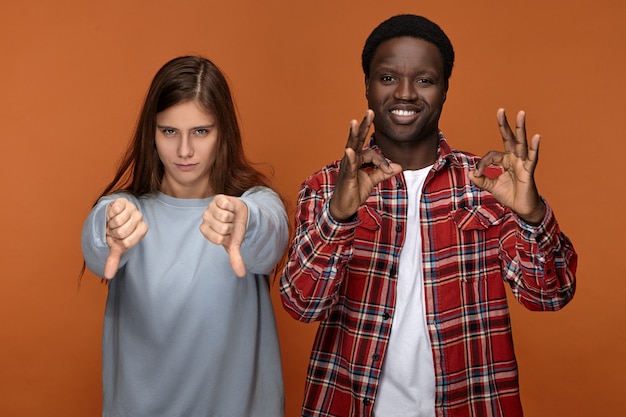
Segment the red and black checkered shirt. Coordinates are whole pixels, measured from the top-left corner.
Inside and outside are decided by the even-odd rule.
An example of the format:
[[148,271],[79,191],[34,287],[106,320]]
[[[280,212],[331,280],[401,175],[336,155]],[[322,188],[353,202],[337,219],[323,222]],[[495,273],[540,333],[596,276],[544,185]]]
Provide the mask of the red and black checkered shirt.
[[[433,353],[436,379],[436,416],[522,416],[517,370],[504,282],[508,283],[516,299],[530,310],[559,310],[574,296],[577,255],[568,238],[562,233],[549,206],[543,222],[538,227],[526,224],[490,194],[471,184],[467,178],[468,171],[476,166],[479,158],[451,149],[441,133],[438,158],[425,182],[420,209],[423,254],[426,319]],[[407,193],[403,176],[399,175],[379,184],[358,212],[358,218],[352,223],[338,223],[331,218],[328,207],[339,169],[338,160],[307,179],[299,190],[295,236],[281,280],[282,303],[294,318],[305,322],[320,321],[308,371],[302,416],[321,417],[371,416],[394,315],[398,263],[405,236],[407,213]],[[377,151],[373,139],[369,146]]]

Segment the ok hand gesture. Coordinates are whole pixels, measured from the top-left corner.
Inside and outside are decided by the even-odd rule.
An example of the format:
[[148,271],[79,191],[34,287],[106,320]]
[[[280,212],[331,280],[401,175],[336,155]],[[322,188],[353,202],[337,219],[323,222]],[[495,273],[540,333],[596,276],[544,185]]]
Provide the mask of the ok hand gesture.
[[[540,140],[540,135],[535,134],[528,145],[525,124],[525,113],[521,111],[517,113],[515,132],[514,134],[508,123],[504,109],[499,109],[497,113],[497,119],[504,146],[504,152],[490,151],[484,156],[478,164],[476,170],[469,173],[469,178],[475,185],[489,192],[502,204],[508,207],[529,224],[538,224],[542,221],[545,214],[546,208],[538,193],[534,179],[534,172],[537,164]],[[494,178],[485,175],[485,169],[491,165],[498,166],[503,170],[502,174]]]
[[245,237],[248,214],[248,209],[246,204],[237,197],[228,196],[219,194],[215,196],[203,214],[203,219],[200,229],[201,233],[210,241],[215,244],[223,246],[228,254],[231,266],[233,270],[238,277],[244,277],[246,273],[245,265],[240,252],[240,248]]
[[148,226],[143,220],[143,216],[134,204],[124,198],[118,198],[110,203],[106,210],[106,242],[110,249],[110,252],[105,264],[104,273],[104,279],[112,279],[118,270],[121,257],[128,249],[134,246],[141,241],[148,231]]
[[340,168],[335,189],[330,202],[330,213],[334,220],[341,222],[349,220],[365,202],[377,184],[402,172],[401,166],[395,163],[389,164],[383,156],[371,149],[363,150],[364,142],[368,135],[374,115],[373,110],[368,110],[359,126],[356,120],[350,121],[350,131]]

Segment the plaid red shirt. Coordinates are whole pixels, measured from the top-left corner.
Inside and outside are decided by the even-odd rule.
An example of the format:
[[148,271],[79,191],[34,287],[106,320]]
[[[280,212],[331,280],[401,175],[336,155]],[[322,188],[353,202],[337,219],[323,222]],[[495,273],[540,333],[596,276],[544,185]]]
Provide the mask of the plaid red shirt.
[[[504,282],[508,283],[515,298],[530,310],[558,310],[568,303],[575,291],[576,254],[570,241],[561,232],[549,206],[540,226],[528,225],[496,201],[492,195],[471,184],[467,178],[468,171],[476,166],[479,158],[451,149],[441,133],[438,157],[425,182],[421,205],[426,320],[430,336],[436,376],[436,416],[497,416],[514,417],[522,415],[517,372]],[[311,355],[302,416],[371,416],[394,315],[398,262],[405,237],[407,209],[407,198],[403,175],[399,175],[379,184],[358,212],[358,219],[350,223],[338,223],[331,218],[328,206],[338,172],[339,160],[306,179],[300,190],[296,215],[296,233],[281,280],[282,303],[293,317],[304,322],[321,321]],[[376,150],[373,139],[369,146]]]

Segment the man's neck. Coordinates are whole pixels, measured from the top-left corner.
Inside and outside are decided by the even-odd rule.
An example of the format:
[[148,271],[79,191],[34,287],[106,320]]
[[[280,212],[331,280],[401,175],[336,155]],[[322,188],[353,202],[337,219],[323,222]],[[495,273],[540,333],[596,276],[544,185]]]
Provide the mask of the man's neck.
[[417,170],[431,165],[437,160],[438,144],[438,134],[422,140],[418,140],[406,142],[401,142],[389,140],[385,138],[377,138],[374,133],[374,140],[376,144],[380,149],[384,156],[393,162],[400,164],[404,170]]

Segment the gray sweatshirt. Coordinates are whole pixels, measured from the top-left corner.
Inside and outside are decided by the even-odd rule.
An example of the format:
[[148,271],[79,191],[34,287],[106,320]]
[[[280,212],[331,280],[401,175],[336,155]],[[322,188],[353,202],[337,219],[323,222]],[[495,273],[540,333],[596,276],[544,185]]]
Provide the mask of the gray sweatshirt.
[[[247,277],[239,278],[232,271],[225,249],[208,241],[199,230],[202,214],[212,199],[177,199],[161,193],[137,199],[123,193],[142,213],[149,229],[143,240],[124,254],[116,277],[110,281],[104,322],[103,345],[103,417],[276,417],[283,416],[284,398],[280,355],[275,320],[269,293],[268,275],[284,253],[288,238],[288,223],[285,210],[278,196],[268,188],[256,187],[247,191],[240,199],[247,204],[249,213],[246,234],[241,250],[247,272]],[[105,214],[107,205],[121,194],[101,198],[89,215],[83,227],[82,246],[87,267],[96,275],[102,276],[109,249],[105,240]]]

